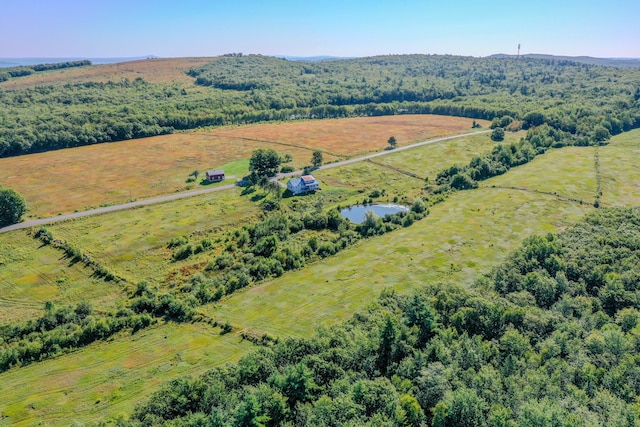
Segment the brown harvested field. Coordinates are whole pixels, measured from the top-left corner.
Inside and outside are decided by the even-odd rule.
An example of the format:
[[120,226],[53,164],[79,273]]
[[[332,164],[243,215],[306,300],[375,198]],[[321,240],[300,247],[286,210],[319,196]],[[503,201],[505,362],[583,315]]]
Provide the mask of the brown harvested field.
[[31,88],[37,86],[72,83],[93,82],[106,82],[111,81],[118,82],[125,77],[131,80],[140,77],[149,82],[156,83],[184,83],[193,85],[194,79],[184,74],[189,68],[205,64],[215,60],[215,57],[193,58],[162,58],[132,61],[113,64],[107,64],[47,71],[9,80],[0,84],[5,89]]
[[[395,136],[400,146],[432,138],[470,131],[471,119],[428,115],[404,115],[397,116],[275,123],[237,127],[218,128],[207,132],[197,131],[112,143],[108,143],[16,157],[0,159],[0,185],[15,189],[25,197],[30,207],[28,217],[44,217],[102,205],[123,203],[131,199],[140,199],[201,187],[196,183],[187,186],[186,180],[192,171],[218,168],[250,157],[253,150],[262,147],[273,148],[283,154],[292,154],[294,167],[301,168],[311,161],[312,149],[325,150],[324,161],[331,162],[340,158],[381,150],[386,147],[389,136]],[[243,168],[238,166],[235,174],[239,178]]]
[[[250,157],[252,151],[260,147],[270,147],[292,155],[300,167],[310,162],[311,154],[308,150],[240,139],[226,138],[212,134],[186,133],[89,146],[9,158],[0,158],[0,184],[14,189],[24,196],[30,208],[28,217],[44,217],[102,205],[124,203],[131,199],[142,199],[189,189],[205,188],[195,183],[187,185],[186,181],[193,170],[199,170],[203,176],[204,171],[221,167],[226,164]],[[227,183],[236,181],[229,175]],[[330,161],[332,156],[324,156]]]
[[[366,117],[343,119],[333,119],[263,124],[213,130],[216,135],[228,137],[239,137],[293,144],[342,156],[354,156],[384,150],[388,145],[389,136],[395,136],[399,147],[430,139],[471,132],[472,119],[448,116],[430,115],[398,115],[392,116]],[[476,121],[484,127],[488,127],[490,122],[483,120]]]

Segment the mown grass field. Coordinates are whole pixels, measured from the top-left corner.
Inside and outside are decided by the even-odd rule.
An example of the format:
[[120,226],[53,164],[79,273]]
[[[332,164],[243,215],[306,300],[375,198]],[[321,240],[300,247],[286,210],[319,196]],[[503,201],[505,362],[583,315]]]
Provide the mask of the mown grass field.
[[612,143],[599,149],[601,184],[602,195],[601,202],[603,206],[635,206],[640,205],[640,166],[639,162],[640,156],[640,128],[630,132],[622,134],[612,138]]
[[44,303],[48,301],[63,305],[73,305],[82,300],[90,300],[97,308],[112,307],[122,296],[122,289],[117,285],[91,277],[92,271],[81,264],[70,265],[69,259],[64,257],[62,252],[49,246],[44,246],[37,240],[21,230],[14,232],[0,235],[0,324],[5,324],[42,314],[44,310]]
[[298,169],[310,164],[313,150],[318,149],[326,151],[323,156],[326,163],[348,156],[385,150],[388,136],[395,134],[400,145],[470,131],[470,120],[453,117],[424,115],[399,116],[277,123],[215,129],[209,132],[197,131],[54,151],[23,156],[0,159],[0,184],[16,190],[26,198],[30,209],[26,217],[45,217],[103,205],[124,203],[132,199],[141,199],[200,187],[197,182],[187,182],[191,173],[197,169],[203,177],[207,169],[228,169],[227,174],[240,178],[248,171],[248,159],[256,148],[272,148],[283,154],[290,154],[293,158],[292,166]]
[[[571,225],[592,209],[597,185],[593,147],[568,147],[551,151],[528,164],[510,170],[507,174],[484,181],[478,190],[458,192],[443,203],[435,206],[428,217],[408,228],[368,240],[331,258],[264,284],[244,291],[208,309],[207,313],[241,328],[284,335],[307,335],[317,324],[329,324],[348,317],[374,299],[387,286],[402,292],[425,283],[441,282],[471,283],[476,275],[497,264],[527,236],[561,230]],[[634,206],[640,204],[640,129],[614,137],[609,145],[598,148],[599,152],[604,206],[621,205]],[[361,170],[360,179],[365,181],[369,171]],[[524,190],[498,188],[501,186],[520,187]],[[398,155],[408,155],[412,150]]]
[[208,236],[214,239],[228,229],[239,227],[253,219],[261,210],[259,204],[251,202],[249,197],[240,196],[241,188],[229,191],[217,192],[195,197],[97,216],[84,218],[52,225],[46,227],[58,238],[63,239],[82,249],[87,254],[132,283],[136,283],[144,280],[154,284],[165,282],[170,274],[206,258],[208,253],[203,253],[200,258],[194,257],[182,262],[173,262],[171,258],[173,251],[166,246],[172,238],[184,236],[197,240]]
[[207,308],[205,312],[217,319],[231,322],[235,327],[282,336],[292,335],[307,336],[320,324],[332,324],[347,318],[376,299],[382,290],[389,287],[402,292],[428,283],[447,282],[470,284],[478,273],[486,270],[499,262],[526,237],[533,233],[547,233],[569,226],[590,210],[592,206],[559,200],[555,197],[512,190],[494,189],[480,189],[456,194],[445,202],[434,207],[428,217],[406,228],[378,237],[367,240],[330,258],[279,278],[241,292],[214,306]]
[[582,201],[587,204],[593,204],[597,188],[596,172],[594,156],[597,149],[593,147],[567,147],[561,149],[551,150],[543,155],[537,157],[529,164],[515,168],[508,173],[485,182],[483,186],[493,185],[497,186],[516,187],[528,190],[555,193],[562,196]]
[[121,335],[112,341],[99,343],[59,357],[0,374],[0,425],[24,426],[37,425],[71,425],[73,421],[86,422],[100,420],[113,421],[131,412],[138,401],[157,389],[160,384],[173,378],[184,375],[198,375],[215,366],[235,361],[254,346],[233,334],[221,336],[219,329],[201,324],[174,324],[170,323],[156,326],[133,335]]
[[[469,163],[475,156],[479,156],[488,152],[499,143],[491,140],[490,134],[466,136],[462,138],[444,141],[410,150],[404,151],[381,157],[375,159],[376,162],[418,175],[423,178],[428,178],[433,182],[438,172],[455,164],[464,165]],[[527,134],[522,131],[516,133],[506,132],[505,139],[502,143],[508,144],[517,142]]]

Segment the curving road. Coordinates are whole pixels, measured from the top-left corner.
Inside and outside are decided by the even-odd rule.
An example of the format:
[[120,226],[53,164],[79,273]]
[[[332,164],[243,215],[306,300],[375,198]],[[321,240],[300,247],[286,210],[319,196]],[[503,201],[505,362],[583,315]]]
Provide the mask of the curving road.
[[[234,188],[238,185],[234,183],[195,191],[185,192],[162,196],[116,205],[109,206],[78,212],[46,218],[27,221],[0,228],[0,233],[52,223],[66,220],[95,215],[165,202],[220,191],[224,191]],[[363,161],[374,158],[422,146],[478,134],[491,132],[491,130],[480,131],[429,140],[393,149],[362,156],[320,166],[317,170],[325,170]],[[300,170],[294,172],[283,174],[278,174],[274,179],[276,180],[300,175],[304,172]]]

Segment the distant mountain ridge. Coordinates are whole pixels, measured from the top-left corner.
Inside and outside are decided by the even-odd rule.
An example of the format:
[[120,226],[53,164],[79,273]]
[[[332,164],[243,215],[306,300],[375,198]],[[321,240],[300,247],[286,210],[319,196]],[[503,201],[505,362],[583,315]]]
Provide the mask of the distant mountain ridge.
[[108,64],[132,61],[154,58],[159,58],[158,56],[152,55],[145,55],[147,56],[133,57],[124,57],[102,58],[71,57],[57,58],[46,58],[42,57],[34,58],[0,58],[0,68],[5,68],[21,66],[31,66],[35,65],[66,62],[82,60],[89,60],[95,65],[104,64]]
[[[640,68],[640,58],[598,58],[586,56],[560,56],[545,54],[524,54],[519,57],[538,59],[557,60],[573,61],[572,62],[621,68]],[[516,58],[518,55],[506,54],[495,54],[488,57],[493,58]]]

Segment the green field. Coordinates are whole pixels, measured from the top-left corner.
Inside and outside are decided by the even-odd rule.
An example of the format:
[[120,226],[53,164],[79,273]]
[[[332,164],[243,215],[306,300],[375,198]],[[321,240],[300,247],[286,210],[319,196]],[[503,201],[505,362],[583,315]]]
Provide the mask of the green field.
[[197,262],[194,258],[177,264],[170,261],[172,252],[167,246],[168,242],[173,238],[185,236],[198,240],[205,236],[214,238],[230,228],[239,227],[258,214],[259,206],[248,198],[240,196],[240,189],[209,194],[130,210],[79,219],[49,226],[48,228],[56,237],[66,240],[75,245],[119,275],[134,283],[144,280],[154,283],[165,281],[170,273],[190,263]]
[[0,234],[0,325],[21,319],[33,317],[43,312],[45,302],[50,301],[59,304],[74,304],[81,300],[90,300],[96,308],[112,307],[122,296],[121,288],[116,284],[106,282],[89,276],[94,272],[80,264],[71,265],[68,258],[64,257],[62,252],[49,246],[45,246],[22,230],[10,233]]
[[551,150],[544,154],[537,157],[529,164],[513,169],[506,174],[487,181],[481,185],[485,186],[515,187],[527,190],[553,193],[589,204],[593,204],[597,187],[594,155],[597,149],[593,147],[566,147],[561,149]]
[[131,336],[124,335],[112,341],[99,343],[60,357],[6,372],[0,375],[0,425],[17,425],[22,426],[37,425],[41,422],[56,425],[69,425],[74,421],[113,420],[132,411],[137,401],[146,396],[164,382],[181,375],[197,375],[215,366],[235,361],[254,346],[232,334],[220,336],[218,330],[202,324],[173,324],[169,323],[148,329]]
[[204,311],[216,319],[227,321],[239,328],[245,328],[261,333],[268,332],[275,335],[309,335],[318,324],[331,324],[347,318],[377,298],[381,291],[389,286],[402,292],[427,283],[446,281],[470,284],[477,273],[499,263],[509,251],[518,246],[523,239],[533,233],[545,233],[561,229],[574,223],[593,207],[560,200],[552,196],[535,194],[513,190],[491,189],[457,193],[445,202],[435,206],[429,216],[409,227],[378,237],[369,239],[326,260],[239,293]]
[[[481,155],[489,151],[499,143],[490,140],[490,134],[479,134],[436,143],[374,159],[376,162],[418,175],[423,178],[435,179],[438,172],[449,167],[454,164],[467,164],[475,156]],[[525,136],[526,132],[506,132],[503,144],[516,143],[520,138]]]
[[635,130],[612,138],[612,143],[599,149],[602,196],[602,205],[607,206],[635,206],[640,205],[640,167],[638,160],[640,156],[640,130]]

